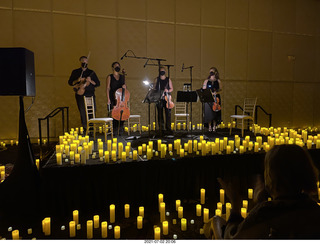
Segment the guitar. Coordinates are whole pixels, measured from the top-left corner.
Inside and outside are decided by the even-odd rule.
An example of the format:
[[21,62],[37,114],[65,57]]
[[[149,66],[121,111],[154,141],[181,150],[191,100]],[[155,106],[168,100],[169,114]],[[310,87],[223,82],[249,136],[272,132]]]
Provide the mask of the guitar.
[[74,84],[73,89],[76,93],[76,94],[81,95],[83,95],[85,91],[87,79],[89,77],[91,78],[91,76],[95,73],[94,71],[87,77],[86,78],[82,78],[82,73],[81,75],[77,82]]

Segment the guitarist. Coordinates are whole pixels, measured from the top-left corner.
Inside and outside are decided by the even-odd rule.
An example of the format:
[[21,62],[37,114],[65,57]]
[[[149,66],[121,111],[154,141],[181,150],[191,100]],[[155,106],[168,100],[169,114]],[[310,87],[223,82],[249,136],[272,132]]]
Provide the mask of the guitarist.
[[86,113],[84,101],[84,96],[88,97],[93,96],[94,100],[94,105],[96,109],[95,92],[95,88],[100,86],[100,82],[95,72],[87,67],[88,65],[88,58],[85,56],[81,56],[79,59],[81,67],[77,69],[73,70],[68,81],[69,85],[74,87],[76,101],[80,114],[81,122],[84,129],[84,133],[86,132],[87,126]]

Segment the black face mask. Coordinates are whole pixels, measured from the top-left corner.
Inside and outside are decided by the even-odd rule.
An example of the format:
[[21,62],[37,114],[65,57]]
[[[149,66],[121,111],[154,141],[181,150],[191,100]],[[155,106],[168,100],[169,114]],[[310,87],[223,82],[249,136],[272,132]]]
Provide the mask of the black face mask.
[[81,67],[86,68],[87,67],[87,63],[81,63]]
[[211,71],[210,73],[210,77],[211,76],[215,75],[215,72]]
[[115,71],[118,72],[120,71],[120,67],[118,65],[116,68],[115,66]]
[[160,75],[165,75],[165,71],[160,71]]

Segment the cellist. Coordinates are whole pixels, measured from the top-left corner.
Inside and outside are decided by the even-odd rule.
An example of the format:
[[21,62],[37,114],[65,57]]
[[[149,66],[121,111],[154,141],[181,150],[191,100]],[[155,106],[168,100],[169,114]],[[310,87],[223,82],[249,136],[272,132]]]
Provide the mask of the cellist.
[[[117,102],[115,98],[115,94],[116,90],[120,88],[125,88],[126,90],[125,79],[125,72],[123,68],[122,70],[122,74],[120,73],[121,69],[121,66],[119,62],[113,62],[111,66],[112,68],[113,73],[107,76],[106,83],[107,102],[109,111],[111,111],[112,110],[115,105],[116,107]],[[113,120],[113,127],[114,135],[116,135],[118,131],[118,129],[119,121],[114,119]],[[120,121],[120,134],[123,133],[123,127],[124,121]]]
[[159,76],[155,79],[154,84],[154,88],[157,92],[161,93],[161,99],[159,103],[157,104],[158,116],[158,122],[159,128],[161,125],[161,129],[164,130],[164,125],[163,110],[165,111],[165,115],[166,119],[165,128],[168,132],[171,132],[171,109],[167,108],[165,99],[165,95],[167,94],[171,95],[173,91],[173,87],[172,82],[170,78],[166,76],[166,71],[165,67],[161,66],[159,69]]

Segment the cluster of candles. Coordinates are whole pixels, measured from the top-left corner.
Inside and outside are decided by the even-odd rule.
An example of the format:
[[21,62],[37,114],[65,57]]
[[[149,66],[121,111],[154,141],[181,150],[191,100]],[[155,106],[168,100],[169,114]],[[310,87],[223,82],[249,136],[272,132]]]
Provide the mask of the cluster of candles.
[[4,181],[5,179],[5,172],[6,174],[5,170],[5,166],[3,165],[2,165],[0,167],[0,182]]
[[[10,144],[11,146],[16,145],[20,144],[19,143],[18,140],[13,141],[15,140],[10,140]],[[1,147],[5,148],[7,144],[5,141],[1,141],[0,144]]]
[[[171,123],[171,130],[187,130],[187,123],[183,122],[185,123],[177,123],[175,129],[175,123]],[[196,124],[192,125],[190,121],[188,124],[188,131],[189,129],[190,131],[192,126],[192,130],[198,130],[202,130],[203,124]],[[150,130],[156,131],[156,124],[154,121],[151,126],[150,124]],[[142,126],[142,131],[147,131],[149,130],[149,126]],[[232,125],[234,129],[235,125],[235,121],[233,121],[232,124],[231,123],[228,123],[227,127],[230,128],[231,125]],[[226,128],[226,126],[223,122],[220,124],[220,128],[222,129]],[[128,131],[128,128],[127,128],[124,130]]]

